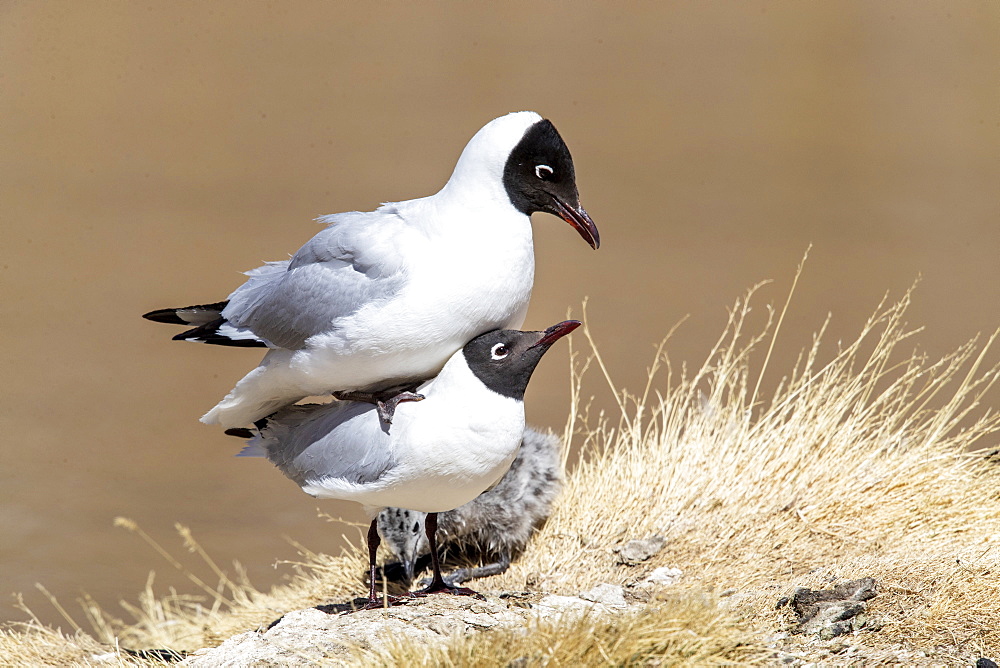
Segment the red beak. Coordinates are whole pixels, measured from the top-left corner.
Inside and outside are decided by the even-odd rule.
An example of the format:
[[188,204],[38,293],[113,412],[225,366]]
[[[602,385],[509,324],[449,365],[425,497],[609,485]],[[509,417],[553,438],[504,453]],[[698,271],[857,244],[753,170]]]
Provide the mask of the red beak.
[[576,329],[582,324],[580,321],[568,320],[549,327],[542,333],[542,337],[534,344],[530,348],[541,346],[549,346],[556,341]]
[[595,250],[599,248],[600,244],[600,236],[596,225],[584,209],[578,204],[574,206],[565,203],[556,198],[554,198],[560,216],[568,223],[575,228],[584,240]]

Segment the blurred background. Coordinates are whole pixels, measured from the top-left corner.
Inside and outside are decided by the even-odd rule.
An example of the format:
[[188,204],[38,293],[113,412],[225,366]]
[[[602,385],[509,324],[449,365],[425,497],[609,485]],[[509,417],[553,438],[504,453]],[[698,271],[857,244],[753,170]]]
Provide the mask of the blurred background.
[[[240,561],[259,588],[287,578],[294,540],[315,551],[337,552],[358,529],[318,518],[317,508],[355,522],[363,516],[352,505],[313,501],[262,460],[233,459],[242,443],[196,420],[260,359],[260,351],[172,343],[176,329],[140,319],[150,309],[223,299],[260,261],[284,258],[319,230],[313,217],[431,194],[444,184],[465,142],[488,120],[512,110],[533,109],[552,119],[573,151],[583,203],[599,226],[604,246],[594,253],[566,223],[536,214],[537,279],[527,326],[542,329],[588,301],[590,326],[617,385],[641,390],[657,341],[688,315],[666,349],[674,362],[699,366],[726,322],[726,308],[751,285],[769,278],[756,303],[782,305],[801,255],[813,245],[765,380],[776,383],[830,312],[829,344],[855,336],[884,293],[897,299],[920,276],[909,322],[926,328],[916,344],[937,357],[1000,325],[1000,4],[993,2],[688,2],[614,3],[60,2],[4,0],[0,16],[0,619],[23,619],[10,594],[20,590],[41,619],[66,625],[33,585],[40,581],[69,608],[84,590],[115,614],[118,599],[134,600],[154,568],[157,590],[195,591],[135,535],[113,526],[114,516],[129,516],[173,553],[184,553],[173,523],[187,524],[218,563]],[[526,399],[531,423],[562,429],[568,406],[567,346],[561,346],[542,363]],[[598,407],[614,405],[593,373],[588,388]]]

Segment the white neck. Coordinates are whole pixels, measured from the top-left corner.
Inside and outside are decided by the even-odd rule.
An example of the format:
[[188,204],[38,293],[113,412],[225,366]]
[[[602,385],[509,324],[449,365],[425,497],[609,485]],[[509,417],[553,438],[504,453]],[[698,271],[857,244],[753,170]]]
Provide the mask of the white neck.
[[503,182],[504,171],[509,154],[521,139],[529,127],[542,119],[536,112],[525,111],[512,113],[493,120],[476,133],[464,149],[449,180],[437,195],[443,199],[458,197],[465,199],[483,199],[494,203],[505,202],[513,208]]

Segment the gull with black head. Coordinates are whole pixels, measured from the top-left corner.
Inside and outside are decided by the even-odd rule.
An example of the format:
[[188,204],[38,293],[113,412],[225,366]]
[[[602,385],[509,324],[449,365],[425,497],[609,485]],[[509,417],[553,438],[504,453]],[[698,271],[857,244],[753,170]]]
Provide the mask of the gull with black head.
[[399,399],[420,399],[419,395],[403,392],[437,373],[453,353],[481,333],[497,329],[519,329],[524,320],[533,286],[534,258],[530,214],[544,211],[566,220],[595,250],[601,241],[596,226],[580,203],[571,153],[552,123],[533,112],[517,112],[495,119],[475,134],[463,151],[447,184],[433,196],[386,204],[372,212],[348,212],[320,217],[329,226],[310,240],[287,261],[271,262],[248,273],[249,279],[222,302],[147,312],[147,320],[192,326],[173,338],[229,346],[269,347],[261,363],[238,382],[231,392],[201,418],[204,423],[244,427],[308,396],[334,393],[342,398],[378,400],[381,417],[388,422]]
[[427,513],[425,531],[432,558],[432,581],[419,595],[442,591],[475,595],[471,590],[448,585],[442,578],[436,543],[437,513],[460,507],[500,481],[517,455],[524,430],[524,393],[533,370],[550,345],[579,326],[578,321],[565,321],[540,332],[496,330],[477,336],[449,358],[439,375],[418,387],[425,400],[399,404],[391,430],[380,420],[375,406],[364,402],[340,401],[327,404],[290,406],[261,421],[242,456],[265,456],[302,489],[317,498],[332,498],[360,502],[372,519],[367,536],[371,571],[367,608],[383,605],[376,588],[375,556],[380,540],[377,525],[377,513],[390,506]]

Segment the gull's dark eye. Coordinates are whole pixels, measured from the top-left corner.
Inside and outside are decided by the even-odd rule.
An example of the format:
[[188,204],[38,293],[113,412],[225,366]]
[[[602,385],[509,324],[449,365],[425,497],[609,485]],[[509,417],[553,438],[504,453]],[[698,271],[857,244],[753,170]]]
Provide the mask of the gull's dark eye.
[[547,181],[551,180],[554,174],[554,170],[550,166],[541,164],[535,166],[535,173],[536,177],[543,181]]
[[491,358],[494,360],[500,360],[508,357],[509,351],[503,343],[497,343],[492,347],[491,352]]

